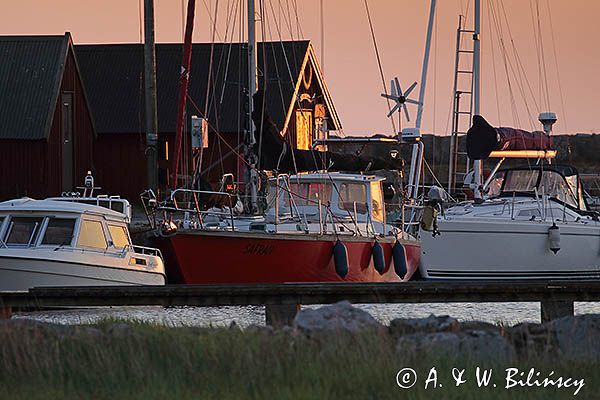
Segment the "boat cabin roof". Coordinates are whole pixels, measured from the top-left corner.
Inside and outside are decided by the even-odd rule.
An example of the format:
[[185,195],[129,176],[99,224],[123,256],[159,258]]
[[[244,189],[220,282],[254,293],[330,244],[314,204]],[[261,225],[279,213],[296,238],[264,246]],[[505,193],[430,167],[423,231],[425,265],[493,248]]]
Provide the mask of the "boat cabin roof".
[[120,222],[126,222],[126,216],[123,214],[104,207],[82,203],[66,201],[48,200],[35,200],[27,197],[23,198],[0,202],[0,214],[5,213],[35,212],[44,213],[57,213],[82,214],[102,216],[112,220],[116,220]]

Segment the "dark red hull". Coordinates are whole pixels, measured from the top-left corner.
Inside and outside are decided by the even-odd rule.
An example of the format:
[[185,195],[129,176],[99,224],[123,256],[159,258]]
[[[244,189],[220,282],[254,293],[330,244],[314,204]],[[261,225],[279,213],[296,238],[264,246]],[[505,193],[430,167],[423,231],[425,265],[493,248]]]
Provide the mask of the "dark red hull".
[[[347,248],[349,272],[343,279],[336,273],[332,254],[336,238],[332,235],[319,236],[291,234],[283,234],[269,235],[257,233],[199,232],[182,232],[168,238],[161,239],[159,246],[163,250],[171,282],[175,280],[188,284],[318,282],[400,282],[400,278],[395,272],[392,257],[392,247],[396,240],[392,238],[378,239],[385,253],[386,267],[382,275],[374,269],[372,257],[373,239],[357,237],[340,238]],[[418,240],[402,241],[405,249],[408,273],[404,280],[409,279],[418,268],[421,249]]]

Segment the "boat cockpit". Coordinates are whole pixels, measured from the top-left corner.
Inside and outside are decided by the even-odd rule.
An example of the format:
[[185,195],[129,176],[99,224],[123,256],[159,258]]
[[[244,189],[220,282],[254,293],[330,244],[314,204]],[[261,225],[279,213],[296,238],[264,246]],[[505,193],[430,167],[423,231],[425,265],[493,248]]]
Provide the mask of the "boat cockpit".
[[311,173],[289,176],[281,175],[270,180],[265,218],[268,224],[282,224],[295,220],[302,221],[308,224],[321,224],[335,221],[353,224],[371,225],[375,231],[380,232],[385,222],[385,207],[382,187],[381,183],[385,178],[369,175],[362,175],[335,173]]

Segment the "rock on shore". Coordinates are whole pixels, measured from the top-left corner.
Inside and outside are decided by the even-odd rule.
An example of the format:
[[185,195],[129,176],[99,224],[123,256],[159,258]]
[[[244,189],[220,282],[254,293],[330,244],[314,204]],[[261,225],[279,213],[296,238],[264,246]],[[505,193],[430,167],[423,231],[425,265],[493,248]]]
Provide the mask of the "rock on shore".
[[309,336],[313,336],[324,332],[355,333],[366,330],[371,330],[384,331],[385,327],[374,318],[367,312],[353,306],[347,301],[343,301],[316,309],[305,309],[300,311],[296,316],[293,323],[294,329]]
[[[592,314],[563,318],[542,324],[523,323],[510,327],[505,327],[477,321],[461,322],[452,317],[431,315],[425,318],[395,319],[391,321],[387,331],[396,344],[396,352],[413,358],[426,353],[443,357],[460,355],[467,358],[505,362],[521,357],[534,356],[559,356],[567,359],[593,361],[600,360],[600,347],[595,345],[600,335],[600,315]],[[315,309],[300,310],[294,321],[293,330],[297,333],[312,337],[325,333],[356,333],[367,330],[381,330],[386,328],[364,310],[359,309],[345,301]]]

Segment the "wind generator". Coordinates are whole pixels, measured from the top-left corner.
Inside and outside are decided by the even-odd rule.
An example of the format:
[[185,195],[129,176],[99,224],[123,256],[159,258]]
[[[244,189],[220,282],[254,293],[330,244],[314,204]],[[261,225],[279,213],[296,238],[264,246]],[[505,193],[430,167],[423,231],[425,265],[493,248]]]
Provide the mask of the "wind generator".
[[402,129],[402,111],[404,112],[407,122],[410,122],[410,115],[406,103],[418,105],[422,105],[422,102],[408,98],[408,97],[417,84],[416,80],[404,93],[402,90],[397,77],[390,81],[390,94],[382,93],[381,96],[390,100],[393,100],[396,104],[390,110],[386,117],[391,118],[396,111],[398,112],[399,128],[398,139],[407,142],[413,143],[419,140],[420,136],[415,129],[408,128]]

